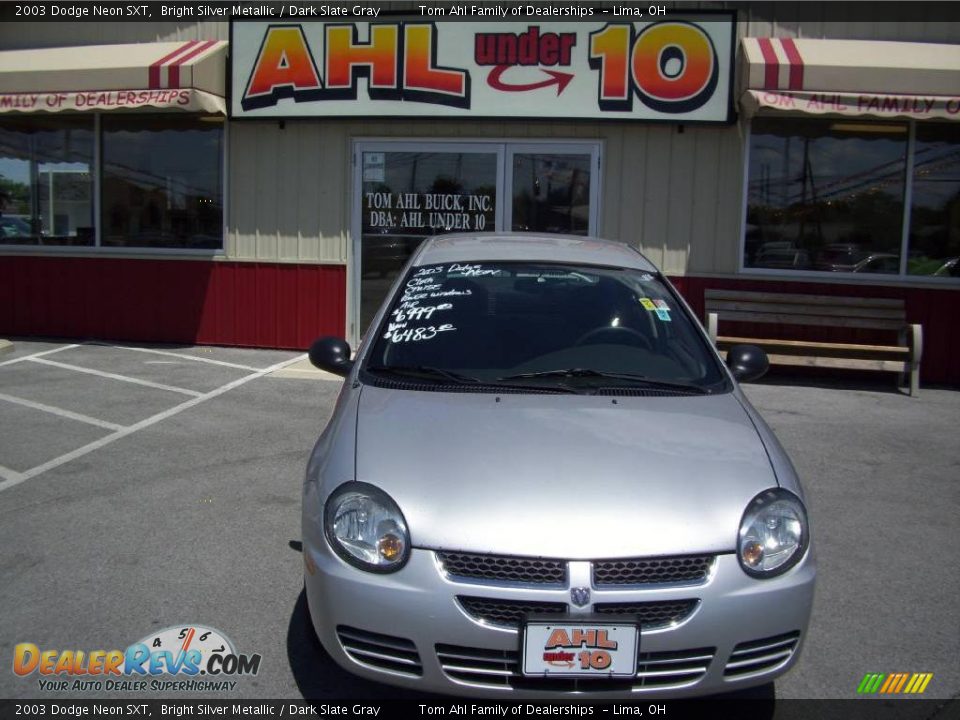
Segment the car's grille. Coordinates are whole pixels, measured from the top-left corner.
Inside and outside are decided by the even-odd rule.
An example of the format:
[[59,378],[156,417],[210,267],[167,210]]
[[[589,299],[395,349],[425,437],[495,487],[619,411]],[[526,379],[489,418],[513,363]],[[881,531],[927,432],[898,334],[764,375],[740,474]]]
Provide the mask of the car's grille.
[[[437,557],[444,571],[454,579],[479,580],[564,586],[567,581],[567,561],[563,559],[497,555],[452,551],[438,551]],[[709,574],[715,560],[714,554],[637,558],[607,559],[592,562],[594,584],[597,588],[651,584],[692,584],[704,582]]]
[[492,650],[449,645],[436,645],[436,651],[438,660],[444,673],[453,680],[480,686],[570,692],[652,689],[660,690],[689,686],[699,681],[706,673],[715,654],[715,648],[701,648],[674,652],[642,653],[638,656],[637,675],[631,679],[610,680],[545,678],[526,677],[521,674],[518,652],[510,650]]
[[699,603],[696,599],[653,602],[598,603],[593,606],[594,611],[601,614],[622,615],[637,616],[642,630],[650,630],[678,624],[691,615]]
[[457,601],[472,618],[491,624],[511,628],[517,628],[524,617],[529,614],[556,614],[565,613],[568,609],[567,604],[558,602],[526,601],[463,596],[458,596]]
[[422,675],[421,659],[414,643],[407,639],[375,633],[341,625],[337,627],[337,634],[344,651],[355,661],[378,669],[416,676]]
[[799,630],[786,634],[738,644],[732,652],[724,670],[724,677],[737,677],[774,670],[787,662],[792,656],[796,649],[800,635]]
[[437,556],[446,573],[455,578],[477,579],[508,582],[565,585],[567,580],[567,569],[565,561],[556,559],[546,559],[530,557],[506,556],[447,551],[437,552]]
[[442,644],[437,644],[436,649],[437,657],[444,673],[453,679],[476,684],[496,686],[509,686],[511,678],[517,674],[517,652],[481,649]]
[[638,669],[637,678],[639,682],[635,687],[663,689],[681,687],[698,682],[707,672],[716,652],[716,648],[698,648],[673,652],[641,653],[638,658]]
[[636,558],[598,560],[593,562],[593,582],[596,587],[672,583],[695,583],[705,581],[715,560],[714,555],[688,555],[684,556]]

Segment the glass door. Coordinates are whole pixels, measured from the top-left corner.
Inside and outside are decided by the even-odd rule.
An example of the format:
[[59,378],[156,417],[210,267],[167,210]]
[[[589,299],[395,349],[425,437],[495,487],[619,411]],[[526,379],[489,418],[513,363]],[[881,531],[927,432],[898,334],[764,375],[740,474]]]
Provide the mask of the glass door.
[[449,232],[488,232],[505,230],[588,235],[597,235],[599,195],[599,142],[512,142],[475,140],[467,142],[401,141],[357,141],[354,146],[353,242],[348,340],[356,346],[408,258],[426,237]]
[[360,168],[359,221],[359,248],[355,247],[359,277],[359,334],[363,334],[399,272],[425,237],[450,232],[475,232],[492,231],[500,227],[499,216],[498,179],[502,173],[502,146],[494,144],[364,143],[357,147],[357,162]]

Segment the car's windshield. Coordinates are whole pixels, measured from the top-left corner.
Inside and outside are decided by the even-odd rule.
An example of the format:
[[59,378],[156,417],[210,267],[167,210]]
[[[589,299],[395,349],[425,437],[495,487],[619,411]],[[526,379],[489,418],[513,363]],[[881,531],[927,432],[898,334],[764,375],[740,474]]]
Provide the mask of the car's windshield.
[[372,372],[388,372],[392,368],[432,375],[447,382],[523,382],[562,378],[564,383],[596,384],[663,383],[709,390],[725,387],[726,381],[715,356],[667,286],[653,274],[639,270],[547,263],[517,262],[443,263],[411,268],[378,328],[364,366]]

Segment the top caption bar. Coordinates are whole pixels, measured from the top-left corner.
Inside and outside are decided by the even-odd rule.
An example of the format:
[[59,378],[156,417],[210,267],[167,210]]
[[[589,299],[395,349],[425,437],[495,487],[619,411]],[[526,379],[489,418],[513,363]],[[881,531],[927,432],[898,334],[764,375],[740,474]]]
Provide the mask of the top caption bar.
[[[0,2],[0,22],[104,22],[119,21],[166,22],[186,20],[204,21],[291,20],[298,21],[342,19],[349,20],[373,20],[390,15],[422,17],[437,21],[484,21],[528,19],[550,20],[631,21],[701,11],[700,2],[583,2],[554,0],[548,3],[541,0],[486,2],[391,2],[387,0],[360,2],[225,2],[218,0],[203,2],[61,2],[50,0],[23,1]],[[712,9],[738,10],[740,20],[775,20],[780,23],[795,21],[850,22],[858,21],[885,22],[909,22],[913,20],[957,20],[957,13],[952,0],[925,0],[907,3],[894,0],[870,2],[851,1],[777,3],[765,2],[740,2],[718,3]]]

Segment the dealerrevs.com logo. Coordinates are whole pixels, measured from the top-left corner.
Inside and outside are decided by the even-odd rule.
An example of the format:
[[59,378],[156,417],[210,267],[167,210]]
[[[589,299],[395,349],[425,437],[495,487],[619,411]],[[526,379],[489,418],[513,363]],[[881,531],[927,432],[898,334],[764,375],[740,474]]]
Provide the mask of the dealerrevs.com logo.
[[106,650],[42,649],[33,643],[19,643],[14,647],[13,670],[17,676],[27,677],[37,673],[39,689],[45,691],[110,691],[114,692],[165,691],[232,691],[237,684],[236,676],[257,675],[260,666],[261,654],[238,654],[231,640],[218,630],[200,625],[183,624],[152,633],[122,650]]

